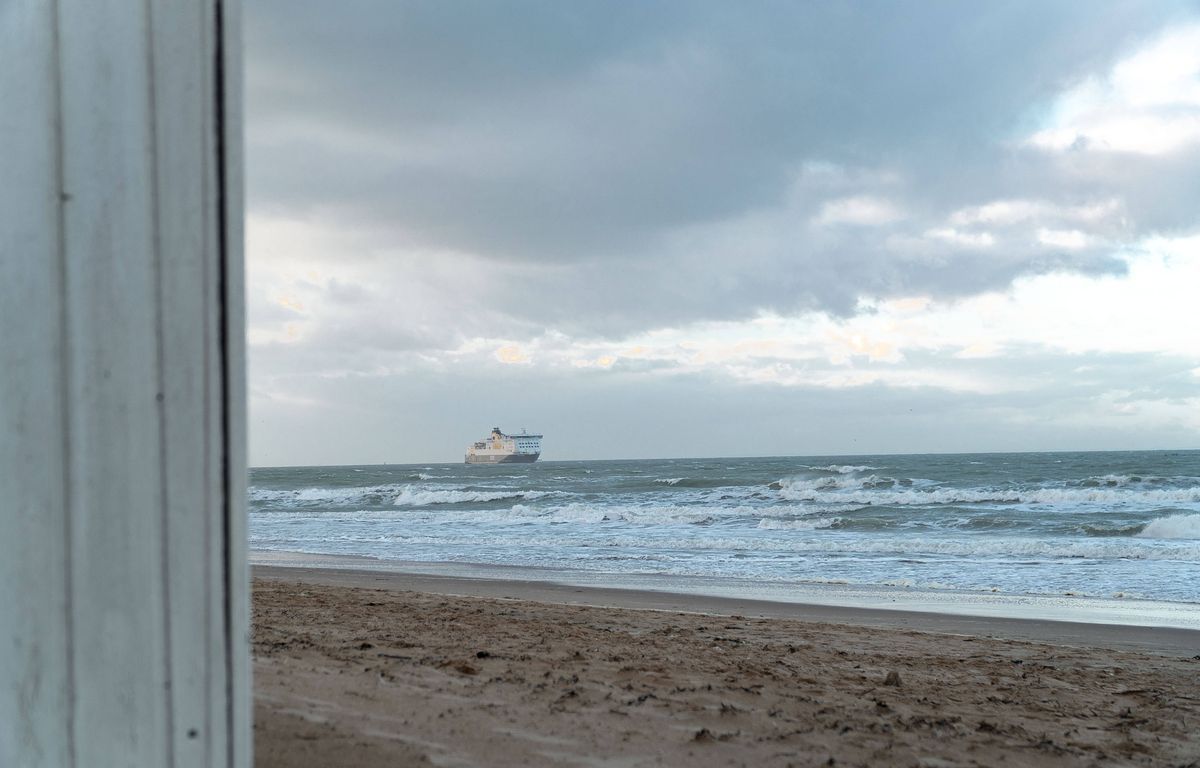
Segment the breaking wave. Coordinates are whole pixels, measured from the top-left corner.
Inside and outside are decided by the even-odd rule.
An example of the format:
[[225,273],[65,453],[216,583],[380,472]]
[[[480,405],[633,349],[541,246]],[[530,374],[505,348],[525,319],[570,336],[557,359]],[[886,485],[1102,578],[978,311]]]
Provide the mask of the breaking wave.
[[507,510],[491,510],[486,512],[487,519],[506,522],[575,523],[623,523],[648,526],[677,524],[704,525],[721,522],[740,522],[758,517],[795,516],[795,508],[784,506],[774,507],[700,505],[642,505],[596,504],[573,502],[564,505],[545,507],[516,504]]
[[282,507],[286,509],[306,509],[395,506],[421,507],[430,505],[480,503],[510,499],[536,499],[550,495],[554,492],[511,489],[481,490],[465,488],[389,484],[369,487],[317,487],[285,490],[265,488],[251,488],[248,501],[257,506]]
[[1103,475],[1087,477],[1073,484],[1083,487],[1097,487],[1116,488],[1158,486],[1167,485],[1200,485],[1200,477],[1186,476],[1163,477],[1163,476],[1131,474],[1119,474],[1111,473]]
[[757,528],[771,530],[814,530],[834,527],[837,523],[841,522],[840,518],[823,518],[788,520],[780,520],[765,518],[759,521]]
[[1170,539],[1200,539],[1200,515],[1178,514],[1151,520],[1137,535],[1143,538]]
[[743,487],[754,485],[753,481],[740,480],[736,478],[732,478],[717,476],[707,476],[705,477],[671,477],[655,478],[652,482],[656,485],[662,485],[681,488],[705,489]]
[[1132,489],[1112,487],[1078,488],[1036,488],[1028,489],[917,487],[929,481],[889,478],[872,475],[866,478],[829,477],[815,480],[803,478],[784,478],[771,485],[788,501],[836,503],[910,505],[981,504],[1083,504],[1100,503],[1115,505],[1138,504],[1159,506],[1200,502],[1200,486],[1187,488]]
[[544,492],[513,490],[484,491],[449,489],[434,489],[409,486],[404,486],[394,500],[393,505],[398,506],[419,507],[432,505],[447,504],[481,503],[509,499],[535,499],[548,495]]
[[297,489],[279,489],[252,487],[249,491],[248,498],[251,503],[279,505],[289,507],[309,507],[371,505],[388,503],[399,490],[399,485],[386,485],[359,487],[313,487]]

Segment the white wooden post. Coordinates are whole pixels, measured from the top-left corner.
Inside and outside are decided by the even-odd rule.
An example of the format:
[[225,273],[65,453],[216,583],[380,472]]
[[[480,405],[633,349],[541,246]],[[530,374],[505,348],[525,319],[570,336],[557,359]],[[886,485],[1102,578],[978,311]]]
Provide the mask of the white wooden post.
[[245,498],[240,42],[237,3],[230,0],[0,0],[0,632],[0,766],[222,766],[249,768],[251,750]]

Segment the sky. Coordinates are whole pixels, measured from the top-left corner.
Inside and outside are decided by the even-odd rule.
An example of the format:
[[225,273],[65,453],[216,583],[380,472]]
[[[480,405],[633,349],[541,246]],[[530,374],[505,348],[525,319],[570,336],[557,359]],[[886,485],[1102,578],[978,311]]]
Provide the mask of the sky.
[[543,459],[1200,448],[1200,3],[1192,2],[564,2],[255,0],[246,4],[247,282],[251,464],[257,466],[461,461],[465,446],[494,427],[545,433]]

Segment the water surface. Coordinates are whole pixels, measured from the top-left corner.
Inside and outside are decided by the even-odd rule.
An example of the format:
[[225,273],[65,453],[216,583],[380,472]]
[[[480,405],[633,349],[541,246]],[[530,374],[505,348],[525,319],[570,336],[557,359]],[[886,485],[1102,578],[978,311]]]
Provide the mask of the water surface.
[[252,549],[370,557],[394,561],[524,566],[590,574],[589,579],[658,575],[772,584],[845,585],[921,591],[1089,597],[1200,603],[1200,451],[1056,453],[542,462],[530,465],[477,466],[442,464],[252,469],[250,527]]

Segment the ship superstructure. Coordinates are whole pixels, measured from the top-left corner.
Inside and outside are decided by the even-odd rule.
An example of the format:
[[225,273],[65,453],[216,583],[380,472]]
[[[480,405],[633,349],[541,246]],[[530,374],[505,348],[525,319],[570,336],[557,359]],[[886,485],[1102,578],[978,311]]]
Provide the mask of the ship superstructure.
[[542,434],[529,434],[523,431],[519,434],[507,435],[502,432],[499,427],[494,427],[491,433],[486,439],[472,443],[467,449],[464,462],[471,464],[530,463],[536,461],[540,455]]

